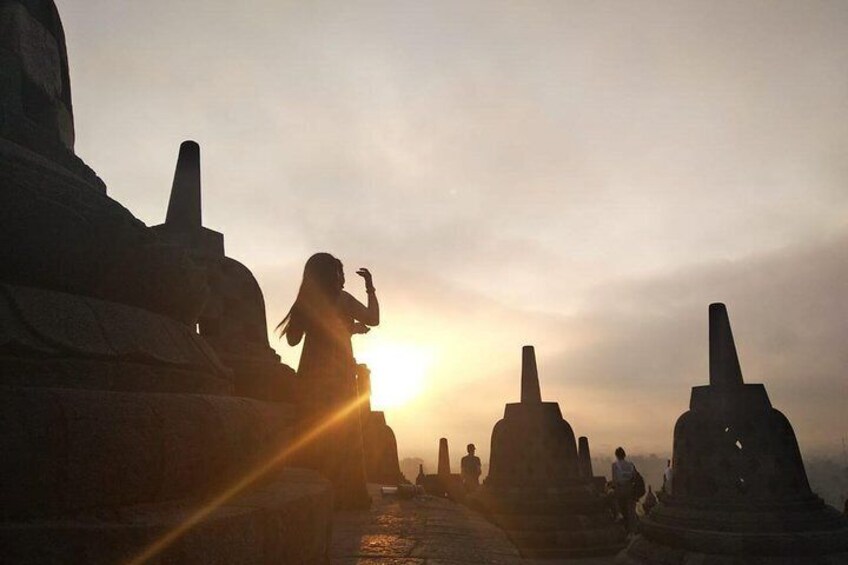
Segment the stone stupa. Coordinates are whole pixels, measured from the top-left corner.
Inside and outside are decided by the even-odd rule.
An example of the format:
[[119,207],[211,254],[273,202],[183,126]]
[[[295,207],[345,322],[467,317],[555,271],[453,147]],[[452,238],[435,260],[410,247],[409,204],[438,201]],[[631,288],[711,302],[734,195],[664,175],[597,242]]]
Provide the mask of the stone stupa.
[[[193,161],[178,169],[174,202],[166,228],[151,230],[107,194],[105,185],[74,152],[74,126],[65,38],[58,11],[51,0],[5,0],[0,7],[0,262],[0,562],[21,564],[150,562],[179,564],[244,563],[321,563],[327,558],[332,521],[333,493],[330,483],[311,470],[289,468],[278,456],[296,444],[300,410],[285,394],[284,380],[293,373],[268,348],[261,293],[248,269],[223,256],[223,237],[200,226],[199,178]],[[171,236],[185,226],[202,236],[194,241]]]
[[579,458],[577,443],[571,427],[563,418],[557,402],[542,402],[533,346],[524,346],[521,381],[521,403],[506,404],[504,418],[495,425],[492,435],[489,474],[481,487],[469,497],[469,504],[485,513],[494,523],[503,528],[525,557],[580,557],[615,554],[624,546],[625,534],[624,529],[615,524],[608,505],[597,488],[588,459],[588,441],[584,442],[584,459]]
[[660,497],[660,502],[642,522],[641,532],[616,561],[622,565],[735,564],[782,565],[794,564],[831,565],[848,563],[848,520],[811,491],[793,428],[787,418],[772,406],[763,384],[744,384],[726,309],[723,304],[711,304],[709,310],[710,385],[693,387],[689,410],[678,419],[674,432],[672,494]]
[[465,491],[460,474],[452,472],[451,467],[448,442],[447,438],[440,438],[437,465],[437,473],[424,475],[422,483],[426,492],[434,496],[445,497],[449,498],[455,501],[461,501],[465,499]]

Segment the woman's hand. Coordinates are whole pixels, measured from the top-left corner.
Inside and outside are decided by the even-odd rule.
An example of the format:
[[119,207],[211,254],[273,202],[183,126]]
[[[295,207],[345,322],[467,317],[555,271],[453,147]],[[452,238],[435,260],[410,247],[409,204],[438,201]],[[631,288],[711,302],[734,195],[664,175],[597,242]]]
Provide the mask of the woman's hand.
[[373,292],[374,290],[373,281],[372,276],[370,272],[367,268],[361,268],[355,272],[364,279],[367,292]]

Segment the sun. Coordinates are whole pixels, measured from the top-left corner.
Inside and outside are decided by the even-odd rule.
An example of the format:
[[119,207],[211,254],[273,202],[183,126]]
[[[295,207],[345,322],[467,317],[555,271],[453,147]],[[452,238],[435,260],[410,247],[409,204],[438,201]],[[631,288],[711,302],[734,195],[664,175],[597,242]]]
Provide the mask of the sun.
[[396,342],[375,342],[357,354],[357,361],[368,365],[371,372],[371,403],[373,408],[379,410],[403,406],[415,398],[423,391],[427,372],[432,363],[432,354],[425,348],[408,343]]

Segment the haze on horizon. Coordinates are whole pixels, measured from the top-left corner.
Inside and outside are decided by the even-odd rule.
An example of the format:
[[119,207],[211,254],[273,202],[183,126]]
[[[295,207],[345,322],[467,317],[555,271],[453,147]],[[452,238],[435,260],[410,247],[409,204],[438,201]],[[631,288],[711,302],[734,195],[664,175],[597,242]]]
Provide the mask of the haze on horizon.
[[[381,326],[353,342],[359,358],[372,364],[375,393],[400,381],[415,397],[386,411],[403,456],[435,457],[438,437],[449,437],[454,458],[472,441],[486,461],[490,434],[506,403],[518,400],[520,346],[536,345],[544,400],[556,400],[578,435],[589,435],[594,456],[623,444],[633,452],[670,453],[674,421],[688,406],[690,387],[707,383],[707,304],[727,302],[746,381],[765,383],[773,404],[790,418],[804,452],[840,450],[847,431],[848,305],[848,3],[840,2],[403,2],[167,1],[57,0],[67,34],[79,155],[105,179],[111,195],[149,225],[162,223],[179,143],[194,138],[202,147],[205,226],[225,233],[227,253],[251,267],[265,293],[270,330],[289,309],[309,254],[327,250],[345,261],[349,291],[364,298],[356,267],[371,268],[383,311]],[[300,353],[271,338],[286,363],[296,367]]]

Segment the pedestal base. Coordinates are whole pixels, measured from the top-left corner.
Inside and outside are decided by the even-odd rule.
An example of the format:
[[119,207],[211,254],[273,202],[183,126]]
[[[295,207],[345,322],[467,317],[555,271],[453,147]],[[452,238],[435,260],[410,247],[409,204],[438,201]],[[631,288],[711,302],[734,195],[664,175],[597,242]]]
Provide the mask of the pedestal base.
[[470,505],[485,513],[491,521],[503,529],[524,557],[555,558],[573,558],[612,555],[620,551],[625,545],[625,530],[615,523],[605,499],[597,495],[589,481],[562,488],[544,489],[493,489],[485,485],[467,499]]
[[737,563],[771,565],[807,564],[812,565],[832,565],[848,563],[848,521],[836,510],[824,504],[818,497],[811,496],[793,502],[723,508],[669,503],[661,503],[642,521],[641,532],[618,558],[617,563],[624,565],[682,565],[692,563],[707,565],[724,565]]

